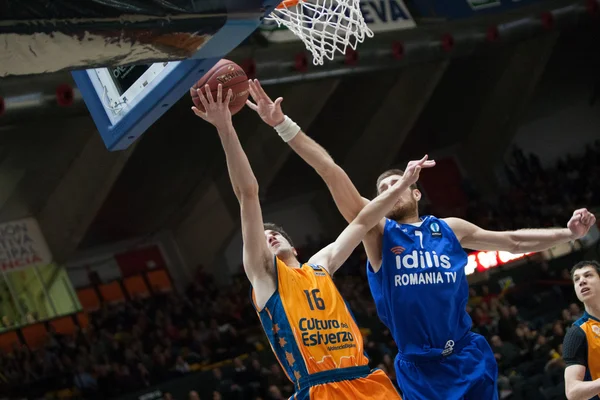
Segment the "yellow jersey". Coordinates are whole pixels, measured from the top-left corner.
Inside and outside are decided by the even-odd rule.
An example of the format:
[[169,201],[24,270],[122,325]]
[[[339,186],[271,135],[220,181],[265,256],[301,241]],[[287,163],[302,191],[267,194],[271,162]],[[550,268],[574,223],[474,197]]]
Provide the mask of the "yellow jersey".
[[[591,381],[600,378],[600,319],[585,312],[583,316],[574,322],[573,326],[566,333],[563,343],[563,358],[567,366],[574,365],[583,365],[586,369],[584,381]],[[596,396],[591,399],[600,400],[600,396]]]
[[362,336],[352,314],[332,280],[331,276],[323,267],[305,263],[299,268],[291,268],[275,257],[277,289],[261,311],[257,309],[253,291],[252,300],[275,355],[290,380],[296,384],[300,379],[309,375],[340,368],[368,366],[369,359],[365,353]]

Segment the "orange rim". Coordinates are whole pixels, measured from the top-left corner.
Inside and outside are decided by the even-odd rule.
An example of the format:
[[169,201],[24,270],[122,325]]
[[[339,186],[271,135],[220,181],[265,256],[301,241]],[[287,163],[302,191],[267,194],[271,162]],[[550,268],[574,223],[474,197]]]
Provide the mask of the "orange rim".
[[280,9],[289,8],[294,6],[298,4],[301,0],[284,0],[275,8]]

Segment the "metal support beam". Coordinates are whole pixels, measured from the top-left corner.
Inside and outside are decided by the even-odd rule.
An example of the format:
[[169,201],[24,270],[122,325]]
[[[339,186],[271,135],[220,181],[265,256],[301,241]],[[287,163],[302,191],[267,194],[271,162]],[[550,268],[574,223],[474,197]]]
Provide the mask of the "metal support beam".
[[38,221],[51,250],[55,261],[63,262],[75,251],[130,156],[135,149],[135,145],[123,152],[113,153],[107,151],[92,122],[88,120],[89,138],[45,203],[37,216]]

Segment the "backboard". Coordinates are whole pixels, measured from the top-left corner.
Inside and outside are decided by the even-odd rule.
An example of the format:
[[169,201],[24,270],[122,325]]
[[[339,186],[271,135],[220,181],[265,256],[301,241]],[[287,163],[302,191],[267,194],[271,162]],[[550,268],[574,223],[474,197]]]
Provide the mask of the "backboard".
[[71,72],[107,148],[111,151],[126,149],[175,103],[214,65],[242,42],[259,27],[265,15],[269,14],[280,0],[213,0],[223,9],[223,2],[228,13],[221,23],[215,23],[215,15],[206,15],[206,24],[200,24],[193,36],[201,42],[198,51],[189,59],[182,61],[167,61],[149,64],[135,65],[122,65],[106,68],[96,68]]

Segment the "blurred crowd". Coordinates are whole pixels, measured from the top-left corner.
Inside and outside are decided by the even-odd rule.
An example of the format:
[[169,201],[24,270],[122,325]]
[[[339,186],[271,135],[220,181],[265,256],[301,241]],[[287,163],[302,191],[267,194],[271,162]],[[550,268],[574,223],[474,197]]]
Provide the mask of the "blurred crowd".
[[[213,277],[199,268],[198,276],[185,293],[164,294],[115,305],[103,305],[102,309],[90,315],[90,326],[71,335],[49,334],[44,347],[36,350],[15,347],[11,354],[0,354],[0,383],[2,392],[34,397],[63,388],[77,388],[72,392],[83,398],[110,398],[137,391],[190,374],[205,374],[204,384],[187,394],[188,399],[277,400],[288,398],[294,389],[271,354],[248,296],[250,286],[242,272],[233,278],[233,283],[226,287],[218,287]],[[555,400],[564,398],[562,340],[567,329],[583,313],[574,298],[568,269],[557,272],[549,269],[547,264],[530,262],[528,268],[536,268],[538,284],[521,296],[518,290],[492,290],[486,285],[472,286],[468,309],[473,319],[473,330],[485,336],[492,347],[499,365],[499,390],[501,399]],[[481,226],[492,229],[505,229],[565,224],[574,209],[582,205],[600,204],[600,142],[595,142],[581,158],[567,157],[550,170],[543,170],[537,157],[516,150],[507,168],[511,184],[508,194],[501,198],[498,207],[491,207],[481,200],[470,208],[470,218]],[[365,254],[360,247],[335,277],[336,285],[351,307],[364,333],[366,349],[371,359],[371,366],[381,368],[395,381],[393,362],[397,349],[389,332],[378,320],[365,275]],[[324,239],[307,238],[305,247],[299,249],[300,258],[305,259],[329,241]],[[160,393],[164,399],[173,398],[170,393]]]
[[505,173],[510,187],[493,202],[481,198],[475,190],[469,190],[470,205],[466,216],[469,221],[489,229],[500,230],[516,229],[526,227],[547,227],[564,226],[571,216],[574,210],[578,208],[600,205],[600,139],[586,146],[584,153],[578,156],[567,155],[559,159],[554,166],[543,168],[538,156],[532,153],[526,154],[518,148],[514,148],[511,156],[505,166]]

